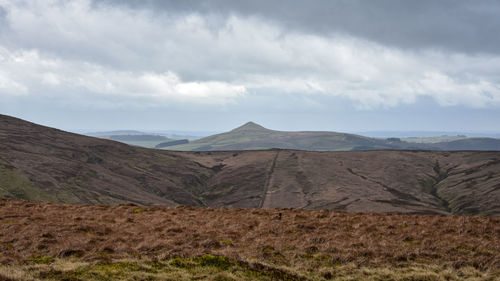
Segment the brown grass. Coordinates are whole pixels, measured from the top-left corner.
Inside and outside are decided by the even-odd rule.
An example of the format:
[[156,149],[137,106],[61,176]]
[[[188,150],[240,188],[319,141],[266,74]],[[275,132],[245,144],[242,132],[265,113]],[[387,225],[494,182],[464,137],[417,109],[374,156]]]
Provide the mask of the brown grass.
[[354,263],[331,267],[323,267],[316,271],[303,271],[292,268],[281,268],[257,264],[236,263],[229,260],[229,264],[206,264],[198,262],[207,256],[187,259],[174,258],[164,261],[141,259],[131,259],[117,260],[109,263],[89,262],[82,262],[69,259],[58,259],[50,264],[28,264],[9,266],[0,266],[0,280],[28,281],[35,280],[161,280],[208,280],[221,281],[242,280],[246,281],[259,280],[353,280],[434,281],[492,281],[500,279],[498,275],[493,272],[483,272],[471,267],[463,267],[459,269],[452,269],[434,265],[413,264],[395,267],[360,267]]
[[500,218],[425,215],[379,214],[363,214],[326,211],[312,211],[289,209],[217,209],[193,207],[142,207],[131,205],[111,206],[89,206],[40,203],[0,199],[0,263],[4,266],[0,272],[6,279],[5,270],[16,268],[23,273],[22,266],[47,266],[64,259],[89,264],[109,263],[124,259],[168,261],[175,257],[188,259],[208,254],[227,257],[231,261],[265,265],[307,275],[312,272],[326,276],[341,276],[343,270],[356,267],[360,275],[370,271],[383,275],[383,271],[389,269],[402,272],[416,265],[419,269],[434,265],[437,269],[433,271],[438,277],[450,270],[456,277],[459,271],[473,271],[480,275],[485,272],[495,275],[500,267]]

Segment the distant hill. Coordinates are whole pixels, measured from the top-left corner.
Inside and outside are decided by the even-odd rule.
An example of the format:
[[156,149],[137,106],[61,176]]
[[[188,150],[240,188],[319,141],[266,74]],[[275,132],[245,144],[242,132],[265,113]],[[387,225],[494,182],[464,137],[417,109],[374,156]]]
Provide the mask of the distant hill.
[[314,131],[290,132],[270,130],[252,122],[248,122],[242,126],[225,133],[218,134],[199,139],[182,145],[169,146],[164,149],[184,151],[205,151],[228,150],[253,150],[277,148],[282,149],[291,149],[315,151],[340,151],[363,150],[390,150],[394,149],[399,150],[500,150],[500,139],[487,138],[451,139],[428,141],[422,143],[405,141],[398,138],[373,138],[353,134],[334,132]]
[[467,139],[462,139],[446,142],[441,142],[437,143],[429,144],[429,147],[434,150],[493,150],[500,150],[500,139],[488,138],[465,138]]
[[182,140],[173,140],[160,143],[155,146],[155,148],[162,148],[170,146],[186,144],[189,143],[189,140],[185,139],[180,139]]
[[112,131],[107,131],[95,132],[83,133],[88,136],[99,137],[115,135],[144,135],[148,134],[148,133],[135,130],[116,130]]
[[112,131],[86,132],[81,133],[84,135],[95,137],[110,138],[110,136],[138,135],[148,135],[163,136],[173,140],[184,139],[193,140],[197,139],[214,134],[214,133],[207,132],[187,131],[165,130],[158,130],[143,132],[145,131],[131,130],[114,130]]
[[121,142],[130,145],[143,147],[148,148],[153,148],[160,143],[171,141],[175,140],[164,135],[147,133],[139,131],[129,130],[121,130],[119,131],[99,132],[89,133],[85,134],[88,136],[92,136]]
[[[94,204],[117,204],[121,203],[206,206],[211,207],[282,208],[329,209],[363,212],[386,212],[483,215],[500,216],[500,151],[461,151],[453,152],[431,151],[368,151],[324,152],[285,150],[192,152],[169,151],[136,147],[113,141],[74,134],[42,126],[0,114],[0,197],[55,202]],[[243,137],[253,131],[260,135],[268,131],[254,123],[233,131]],[[338,139],[352,141],[348,135],[338,134]]]
[[168,147],[169,150],[194,151],[229,150],[252,150],[276,148],[285,149],[313,150],[322,151],[339,151],[352,150],[362,146],[377,149],[386,149],[390,148],[387,141],[350,134],[331,132],[316,132],[312,131],[304,132],[287,132],[270,130],[252,122],[248,122],[242,126],[225,133],[210,136],[197,140],[193,141],[188,144]]
[[433,143],[448,142],[458,140],[466,139],[468,137],[464,135],[449,136],[447,135],[441,135],[443,136],[423,137],[408,137],[402,138],[400,139],[407,142],[418,143]]
[[166,141],[173,140],[164,136],[156,135],[143,134],[141,135],[113,135],[109,136],[109,139],[123,142],[144,141]]
[[380,138],[396,137],[403,138],[422,138],[445,137],[462,137],[485,138],[500,138],[500,133],[497,129],[497,131],[482,131],[484,132],[476,131],[413,131],[369,131],[354,132],[352,133],[371,137]]

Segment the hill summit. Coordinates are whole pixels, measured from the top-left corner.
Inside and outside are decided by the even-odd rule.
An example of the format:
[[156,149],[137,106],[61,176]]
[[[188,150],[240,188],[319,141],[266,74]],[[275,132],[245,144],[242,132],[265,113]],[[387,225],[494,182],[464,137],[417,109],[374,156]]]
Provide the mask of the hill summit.
[[243,125],[232,130],[233,132],[242,131],[270,131],[270,130],[258,124],[251,121],[249,122],[248,122]]
[[491,150],[493,151],[500,150],[500,139],[486,138],[470,138],[433,143],[418,143],[402,141],[396,138],[390,138],[386,139],[378,138],[374,138],[353,134],[337,132],[319,131],[281,131],[269,129],[253,122],[248,122],[243,125],[227,132],[209,136],[185,144],[170,146],[165,149],[183,151],[248,150],[263,150],[272,148],[317,151],[342,151],[365,150]]
[[209,151],[212,150],[254,150],[275,148],[284,149],[313,150],[325,151],[346,150],[352,150],[358,147],[367,147],[375,149],[386,149],[392,147],[387,144],[385,140],[373,139],[356,135],[333,132],[313,132],[309,131],[299,132],[279,131],[266,128],[254,122],[248,122],[243,125],[227,132],[210,136],[190,142],[189,144],[174,146],[167,148],[173,150]]

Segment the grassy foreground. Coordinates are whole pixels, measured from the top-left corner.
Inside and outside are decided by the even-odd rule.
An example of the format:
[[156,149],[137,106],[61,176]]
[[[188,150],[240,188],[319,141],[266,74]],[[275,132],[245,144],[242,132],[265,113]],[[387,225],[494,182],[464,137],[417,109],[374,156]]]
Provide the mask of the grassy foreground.
[[0,280],[25,281],[36,280],[155,280],[216,280],[220,281],[239,280],[396,280],[406,281],[477,280],[500,280],[500,271],[482,272],[472,267],[464,267],[457,269],[449,267],[411,263],[402,263],[393,267],[372,267],[360,266],[353,263],[344,264],[326,263],[317,268],[311,268],[307,270],[287,267],[276,267],[272,265],[253,262],[234,261],[226,257],[207,254],[202,256],[189,258],[171,258],[162,260],[140,259],[131,259],[111,261],[85,262],[74,258],[64,259],[53,259],[49,257],[36,257],[14,266],[0,266]]
[[49,280],[81,281],[86,280],[399,280],[404,281],[463,280],[500,280],[500,218],[487,217],[352,213],[322,210],[314,211],[290,209],[217,209],[181,206],[177,207],[148,207],[132,205],[110,206],[90,206],[33,202],[0,198],[0,281]]

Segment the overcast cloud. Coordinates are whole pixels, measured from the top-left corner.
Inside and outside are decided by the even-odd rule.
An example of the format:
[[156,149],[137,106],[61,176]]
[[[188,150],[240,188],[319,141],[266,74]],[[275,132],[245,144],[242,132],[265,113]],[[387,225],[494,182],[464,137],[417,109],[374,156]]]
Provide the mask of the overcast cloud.
[[[108,129],[118,128],[151,129],[224,130],[249,119],[282,129],[367,130],[387,129],[398,130],[496,130],[500,112],[500,1],[196,1],[104,1],[74,0],[13,1],[0,0],[0,112],[67,129]],[[98,123],[92,118],[70,118],[80,112],[106,117]],[[440,114],[438,123],[425,119],[430,107]],[[466,116],[474,116],[475,123],[465,122]],[[133,111],[136,123],[126,119]],[[393,121],[381,117],[390,113]],[[410,112],[423,118],[410,118]]]

